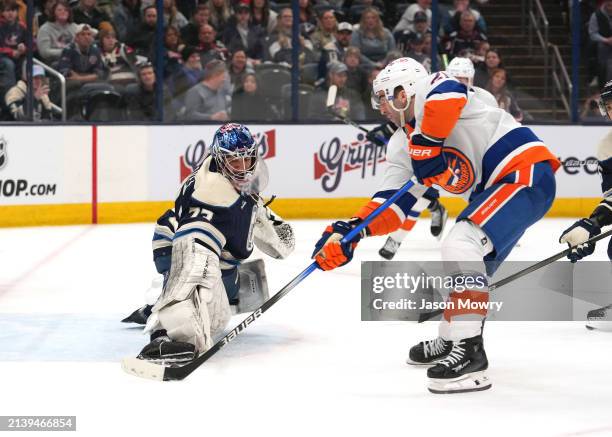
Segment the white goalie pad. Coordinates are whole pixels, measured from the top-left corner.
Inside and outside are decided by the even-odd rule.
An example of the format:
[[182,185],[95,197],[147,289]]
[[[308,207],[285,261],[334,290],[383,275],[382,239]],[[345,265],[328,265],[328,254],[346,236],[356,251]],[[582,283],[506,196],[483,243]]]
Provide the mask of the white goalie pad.
[[290,255],[293,251],[295,246],[295,238],[293,228],[279,216],[272,211],[269,207],[261,205],[258,208],[256,222],[254,228],[254,242],[258,249],[259,249],[267,255],[277,259],[283,259]]
[[239,302],[233,309],[235,314],[253,312],[265,302],[269,299],[269,292],[268,288],[264,261],[260,259],[241,264],[238,268],[238,273],[240,276],[240,287],[238,293]]
[[202,353],[212,346],[214,336],[223,330],[232,315],[223,283],[217,254],[194,240],[198,234],[191,234],[173,241],[172,260],[172,265],[169,278],[162,295],[153,308],[153,314],[151,319],[157,321],[155,327],[151,327],[147,323],[147,328],[165,329],[171,339],[195,344],[197,352]]

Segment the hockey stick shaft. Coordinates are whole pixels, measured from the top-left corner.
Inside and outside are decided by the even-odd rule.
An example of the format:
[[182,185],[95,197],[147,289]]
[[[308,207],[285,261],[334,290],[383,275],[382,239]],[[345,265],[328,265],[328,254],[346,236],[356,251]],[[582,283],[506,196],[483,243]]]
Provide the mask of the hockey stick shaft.
[[[317,263],[313,262],[279,291],[245,319],[214,345],[207,351],[184,366],[176,367],[166,367],[163,372],[163,380],[182,380],[217,353],[221,349],[233,340],[254,321],[258,318],[308,276],[317,269]],[[393,203],[413,186],[414,182],[410,180],[399,189],[387,200],[379,206],[342,239],[340,243],[345,243],[349,242]]]
[[[567,256],[571,251],[578,246],[573,246],[548,258],[541,261],[500,280],[495,283],[490,285],[489,292],[492,292],[498,288],[550,264]],[[443,313],[443,310],[437,310],[432,312],[421,314],[418,321],[420,323],[427,321]],[[612,235],[612,228],[606,232],[593,237],[582,244],[591,244]]]

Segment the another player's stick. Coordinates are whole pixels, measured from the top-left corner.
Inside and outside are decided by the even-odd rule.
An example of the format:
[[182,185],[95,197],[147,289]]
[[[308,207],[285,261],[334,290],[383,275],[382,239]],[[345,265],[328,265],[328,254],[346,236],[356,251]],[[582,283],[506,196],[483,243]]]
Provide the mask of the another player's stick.
[[[235,338],[254,321],[294,288],[317,268],[317,263],[313,262],[277,293],[268,300],[203,354],[184,365],[177,367],[168,367],[131,357],[122,360],[122,368],[128,373],[145,378],[162,381],[173,380],[181,380],[189,375]],[[386,201],[377,208],[343,238],[340,243],[348,243],[394,202],[415,184],[411,179]]]
[[[517,272],[490,285],[489,290],[490,293],[496,289],[524,276],[565,257],[578,246],[573,246],[548,258]],[[420,314],[418,322],[421,323],[431,319],[443,313],[443,310],[437,310],[432,312]],[[612,228],[606,232],[593,237],[582,244],[587,244],[594,243],[611,235],[612,235]]]
[[[336,85],[331,85],[328,90],[328,93],[326,103],[326,109],[336,118],[351,126],[368,134],[370,133],[370,130],[360,125],[349,118],[345,116],[338,114],[334,107],[335,102],[338,89]],[[385,143],[389,143],[387,139],[376,134],[376,138]]]

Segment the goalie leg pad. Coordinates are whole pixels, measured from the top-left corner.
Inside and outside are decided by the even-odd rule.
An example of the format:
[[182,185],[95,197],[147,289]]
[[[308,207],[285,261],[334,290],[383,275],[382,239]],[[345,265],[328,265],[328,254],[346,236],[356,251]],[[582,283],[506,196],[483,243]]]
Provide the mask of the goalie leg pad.
[[238,269],[240,287],[238,293],[238,302],[235,308],[236,314],[253,312],[265,302],[269,299],[269,292],[268,288],[264,261],[260,259],[241,264]]
[[223,330],[231,315],[228,299],[222,281],[218,255],[206,247],[198,243],[191,234],[173,242],[172,263],[170,274],[162,295],[154,307],[152,320],[157,320],[156,329],[165,329],[172,340],[187,342],[195,345],[199,353],[205,352],[213,343],[212,337]]

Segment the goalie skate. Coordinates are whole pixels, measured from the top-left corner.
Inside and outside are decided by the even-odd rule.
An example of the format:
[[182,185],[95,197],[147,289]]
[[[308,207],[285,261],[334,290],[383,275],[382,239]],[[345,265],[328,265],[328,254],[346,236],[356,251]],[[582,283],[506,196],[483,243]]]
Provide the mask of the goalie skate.
[[143,349],[137,357],[139,359],[158,364],[167,365],[174,365],[188,362],[192,360],[196,357],[195,346],[192,344],[184,342],[174,341],[164,335],[155,338],[147,345]]
[[605,331],[612,331],[612,304],[607,306],[593,310],[589,311],[587,314],[587,319],[586,328],[590,330],[594,330],[595,329]]
[[379,255],[383,258],[387,260],[392,260],[400,246],[402,242],[397,242],[392,237],[388,237],[383,247],[379,251]]

